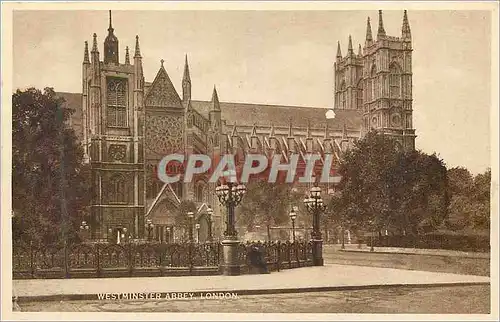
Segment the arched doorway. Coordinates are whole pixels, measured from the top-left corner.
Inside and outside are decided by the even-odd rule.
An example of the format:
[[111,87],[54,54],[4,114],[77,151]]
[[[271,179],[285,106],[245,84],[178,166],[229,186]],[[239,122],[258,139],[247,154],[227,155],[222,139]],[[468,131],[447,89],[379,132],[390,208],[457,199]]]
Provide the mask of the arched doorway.
[[[162,243],[172,243],[176,241],[180,236],[180,232],[175,222],[175,214],[177,210],[177,205],[169,199],[165,198],[156,205],[147,218],[152,220],[153,227],[149,229],[151,229],[151,240]],[[145,235],[147,239],[148,237],[149,231],[146,228]]]

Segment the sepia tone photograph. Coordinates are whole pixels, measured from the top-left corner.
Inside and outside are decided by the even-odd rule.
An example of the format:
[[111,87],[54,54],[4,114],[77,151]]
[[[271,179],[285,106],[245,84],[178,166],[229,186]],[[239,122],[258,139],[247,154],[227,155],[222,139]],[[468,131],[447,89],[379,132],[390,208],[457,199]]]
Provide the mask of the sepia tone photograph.
[[435,320],[457,317],[498,320],[498,2],[419,6],[413,2],[336,4],[310,1],[301,4],[202,3],[60,3],[44,4],[2,3],[2,46],[2,201],[2,261],[3,307],[11,319],[82,319],[104,319],[104,313],[128,312],[127,319],[149,319],[136,313],[154,313],[158,319],[223,319],[222,312],[240,320],[247,317],[300,319],[317,312],[323,320],[360,319],[362,314],[378,314],[377,319],[399,319],[403,314]]

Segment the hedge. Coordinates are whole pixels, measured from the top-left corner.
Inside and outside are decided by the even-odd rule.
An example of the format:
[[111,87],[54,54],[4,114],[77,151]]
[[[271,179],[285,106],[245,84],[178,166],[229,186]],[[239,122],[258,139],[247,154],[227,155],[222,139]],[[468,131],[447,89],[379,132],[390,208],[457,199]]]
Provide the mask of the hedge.
[[[373,245],[376,247],[395,247],[410,248],[433,249],[443,249],[463,251],[488,252],[490,251],[490,240],[488,235],[474,235],[450,233],[434,232],[423,235],[415,236],[403,236],[399,235],[391,236],[378,236],[373,239]],[[371,246],[371,242],[369,238],[367,241],[368,246]]]

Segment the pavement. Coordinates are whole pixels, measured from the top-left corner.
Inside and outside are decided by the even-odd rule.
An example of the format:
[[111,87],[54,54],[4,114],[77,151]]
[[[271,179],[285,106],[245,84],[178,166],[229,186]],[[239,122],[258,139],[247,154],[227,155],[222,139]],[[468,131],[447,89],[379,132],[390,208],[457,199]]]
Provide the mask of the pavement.
[[107,294],[140,293],[146,296],[159,296],[163,298],[173,293],[181,294],[191,293],[201,297],[205,293],[235,293],[239,295],[247,295],[289,293],[347,290],[375,289],[399,287],[430,287],[453,286],[490,285],[490,278],[486,276],[465,275],[396,269],[346,265],[326,264],[324,266],[297,268],[274,272],[270,274],[231,276],[201,276],[114,278],[84,279],[51,279],[13,280],[13,296],[18,298],[19,302],[58,300],[97,300],[99,294]]

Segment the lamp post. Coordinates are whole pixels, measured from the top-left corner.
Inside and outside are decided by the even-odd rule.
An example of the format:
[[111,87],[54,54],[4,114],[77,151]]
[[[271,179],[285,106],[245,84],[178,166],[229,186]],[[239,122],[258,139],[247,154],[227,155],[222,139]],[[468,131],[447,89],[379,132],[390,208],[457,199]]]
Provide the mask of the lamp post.
[[222,270],[224,275],[240,275],[240,268],[238,254],[238,247],[239,243],[235,226],[235,216],[234,211],[236,206],[240,204],[246,191],[246,187],[241,184],[237,184],[230,181],[226,184],[222,184],[216,188],[216,194],[221,204],[225,206],[227,211],[226,228],[224,235],[224,239],[221,243],[223,247],[223,256],[224,260]]
[[189,242],[192,243],[193,241],[193,225],[194,213],[190,211],[191,212],[187,212],[188,222],[189,229],[188,230]]
[[197,233],[197,242],[200,243],[200,224],[198,223],[196,223],[195,226]]
[[80,226],[80,230],[82,233],[84,238],[82,239],[88,239],[88,232],[90,227],[89,226],[86,221],[82,221]]
[[313,247],[313,266],[323,266],[322,249],[322,238],[320,228],[320,214],[326,210],[326,206],[323,202],[321,195],[321,189],[318,187],[312,187],[310,190],[310,196],[308,196],[304,199],[304,203],[307,210],[312,214],[313,218],[313,230],[311,235],[312,239]]
[[290,210],[289,216],[291,220],[292,224],[292,240],[294,244],[295,242],[295,222],[297,215],[296,210],[295,212],[295,207],[292,207],[291,212]]
[[373,252],[374,250],[373,242],[374,228],[374,221],[372,220],[369,221],[371,233],[370,236],[370,241],[371,239],[370,245],[371,243],[370,251]]
[[152,230],[154,226],[154,224],[153,224],[151,219],[147,219],[146,221],[146,225],[145,225],[148,231],[148,241],[151,241],[151,236]]
[[125,226],[122,230],[123,232],[122,236],[121,236],[125,243],[126,242],[128,241],[127,229]]
[[212,242],[212,220],[213,210],[209,205],[207,209],[208,223],[208,233],[207,240],[208,242]]

